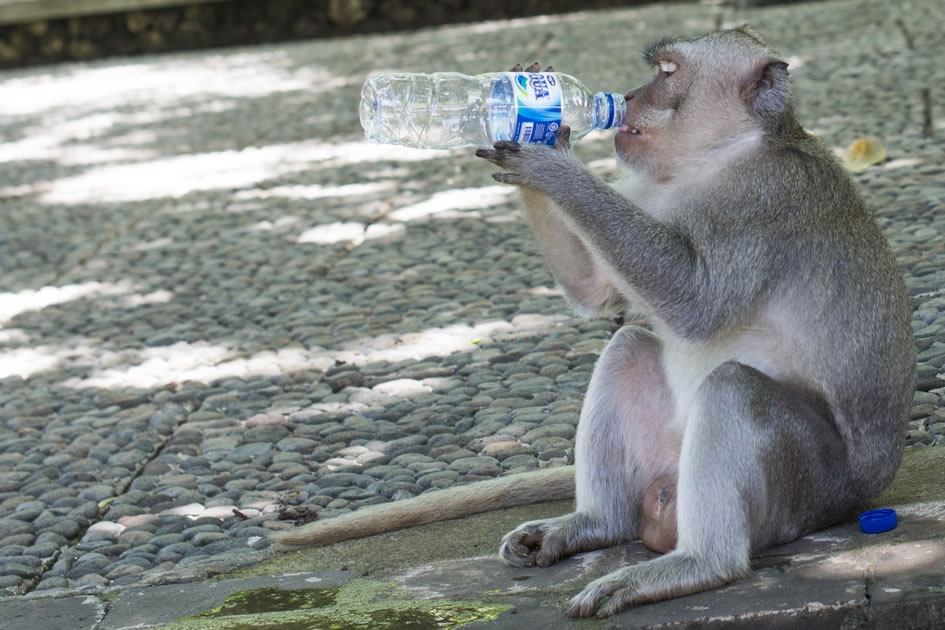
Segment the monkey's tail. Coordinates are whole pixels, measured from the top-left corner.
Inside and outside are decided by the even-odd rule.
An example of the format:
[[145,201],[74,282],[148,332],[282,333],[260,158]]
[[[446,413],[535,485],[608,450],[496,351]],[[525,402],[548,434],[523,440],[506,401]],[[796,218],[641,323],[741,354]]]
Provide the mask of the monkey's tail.
[[312,546],[332,544],[338,542],[499,509],[542,502],[573,498],[575,490],[574,466],[561,466],[500,477],[493,480],[472,483],[447,490],[425,493],[406,500],[369,506],[362,509],[274,534],[274,541],[283,545],[303,545]]

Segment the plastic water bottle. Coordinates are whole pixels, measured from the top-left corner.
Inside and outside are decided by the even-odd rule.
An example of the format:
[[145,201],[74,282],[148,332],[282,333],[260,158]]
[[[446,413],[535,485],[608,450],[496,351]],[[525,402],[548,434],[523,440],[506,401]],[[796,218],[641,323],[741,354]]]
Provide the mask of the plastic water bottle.
[[400,73],[373,77],[363,85],[359,117],[367,139],[372,142],[423,148],[445,149],[471,146],[488,147],[498,140],[512,140],[522,143],[554,144],[558,128],[563,124],[571,127],[571,141],[576,141],[594,129],[608,129],[622,125],[626,115],[626,102],[622,94],[603,92],[593,93],[572,76],[560,73],[503,72],[471,76],[455,73],[414,74]]

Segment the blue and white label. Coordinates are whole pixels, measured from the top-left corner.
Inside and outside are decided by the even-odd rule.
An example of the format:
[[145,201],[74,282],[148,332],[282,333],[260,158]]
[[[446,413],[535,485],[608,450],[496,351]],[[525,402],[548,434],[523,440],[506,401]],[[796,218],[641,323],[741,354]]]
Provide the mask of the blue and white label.
[[561,124],[562,100],[561,85],[553,73],[507,73],[512,83],[516,103],[517,117],[512,139],[520,143],[540,143],[550,145],[555,143],[557,132]]

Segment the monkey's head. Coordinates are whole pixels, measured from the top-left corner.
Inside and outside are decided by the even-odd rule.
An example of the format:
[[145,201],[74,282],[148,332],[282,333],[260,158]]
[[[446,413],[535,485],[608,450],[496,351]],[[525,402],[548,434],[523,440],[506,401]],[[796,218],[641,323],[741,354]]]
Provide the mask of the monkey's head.
[[627,118],[615,141],[618,156],[625,165],[661,179],[672,178],[675,170],[695,160],[711,160],[716,149],[725,149],[723,155],[732,155],[734,146],[746,147],[768,135],[788,132],[797,126],[789,89],[787,63],[777,58],[752,29],[745,26],[736,29],[716,32],[691,40],[665,39],[646,48],[645,59],[655,67],[657,74],[650,82],[627,93]]

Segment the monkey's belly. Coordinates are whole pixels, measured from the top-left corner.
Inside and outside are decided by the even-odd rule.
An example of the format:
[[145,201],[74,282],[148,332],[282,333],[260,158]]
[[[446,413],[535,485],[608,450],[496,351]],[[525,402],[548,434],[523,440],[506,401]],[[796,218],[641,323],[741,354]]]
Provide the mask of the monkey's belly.
[[645,546],[653,551],[660,553],[665,553],[674,549],[677,543],[676,502],[676,490],[677,478],[675,474],[666,474],[656,478],[645,490],[643,505],[643,520],[641,526],[641,539]]

